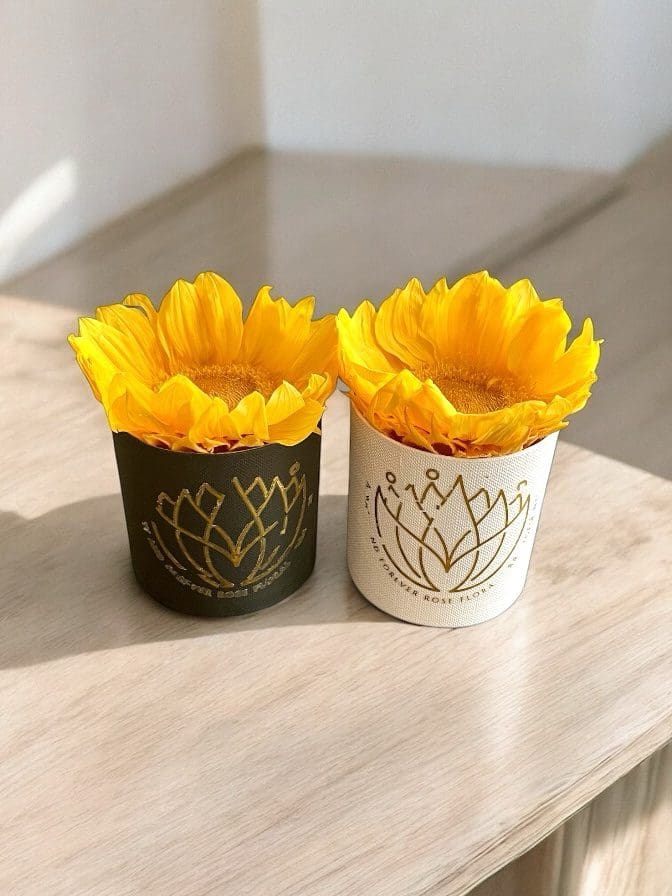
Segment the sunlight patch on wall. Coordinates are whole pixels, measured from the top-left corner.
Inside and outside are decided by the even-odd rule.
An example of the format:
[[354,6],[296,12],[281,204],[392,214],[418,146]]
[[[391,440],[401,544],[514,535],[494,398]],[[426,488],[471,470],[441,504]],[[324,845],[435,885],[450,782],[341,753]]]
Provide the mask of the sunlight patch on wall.
[[75,195],[77,187],[77,173],[74,161],[70,158],[61,160],[38,176],[0,215],[0,279],[10,273],[13,260],[35,234],[46,226],[64,206],[70,202]]

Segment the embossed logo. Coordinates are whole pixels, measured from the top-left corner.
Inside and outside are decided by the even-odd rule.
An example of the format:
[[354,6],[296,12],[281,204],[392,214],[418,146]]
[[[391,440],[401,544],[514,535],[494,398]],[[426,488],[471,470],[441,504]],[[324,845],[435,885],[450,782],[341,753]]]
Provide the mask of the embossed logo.
[[426,482],[421,485],[400,483],[393,471],[387,471],[385,485],[377,485],[373,502],[373,514],[380,544],[389,561],[404,578],[430,592],[462,592],[475,590],[494,577],[511,558],[524,532],[530,509],[530,499],[526,481],[519,482],[515,492],[507,495],[503,488],[493,491],[483,487],[469,494],[462,477],[458,476],[445,485],[441,484],[439,471],[430,467],[426,472]]
[[304,520],[307,506],[312,503],[313,496],[307,494],[306,478],[297,462],[289,470],[289,477],[286,483],[277,475],[267,484],[259,475],[245,487],[236,476],[232,478],[230,489],[226,495],[204,482],[193,495],[186,487],[174,498],[161,491],[156,500],[156,517],[148,526],[159,548],[176,570],[195,572],[203,583],[217,589],[240,588],[277,577],[290,554],[300,546],[306,534]]

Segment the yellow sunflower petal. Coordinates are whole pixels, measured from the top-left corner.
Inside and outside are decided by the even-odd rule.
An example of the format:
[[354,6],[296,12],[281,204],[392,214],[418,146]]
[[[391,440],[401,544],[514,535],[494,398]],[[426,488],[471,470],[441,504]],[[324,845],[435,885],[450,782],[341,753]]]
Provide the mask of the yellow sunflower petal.
[[294,445],[300,443],[312,433],[318,431],[318,425],[324,409],[322,403],[307,398],[296,411],[288,416],[269,426],[269,437],[274,442],[285,445]]
[[428,293],[421,312],[420,326],[434,346],[436,358],[449,363],[459,362],[463,354],[462,350],[473,341],[473,334],[471,330],[461,333],[456,329],[468,321],[469,306],[466,310],[462,309],[466,302],[473,309],[473,301],[484,288],[488,277],[486,271],[463,278],[450,288],[444,278],[440,279]]
[[141,438],[150,435],[158,442],[165,444],[163,421],[156,416],[154,409],[156,393],[145,385],[122,373],[117,373],[110,384],[107,396],[106,409],[109,425],[112,430],[127,432]]
[[399,359],[400,363],[413,369],[433,362],[435,357],[432,345],[423,332],[421,325],[421,313],[426,297],[420,281],[413,277],[403,289],[398,289],[382,303],[375,318],[374,325],[375,336],[379,345],[387,354]]
[[239,360],[247,364],[262,366],[282,377],[295,361],[300,350],[308,339],[315,300],[312,296],[305,297],[292,306],[283,298],[273,299],[270,294],[272,287],[264,286],[259,291],[251,307],[244,325]]
[[422,389],[422,384],[411,371],[404,369],[397,374],[385,384],[375,391],[366,409],[367,419],[377,428],[390,434],[402,436],[404,432],[405,413],[409,407],[419,408]]
[[[292,382],[298,389],[303,390],[310,380],[312,375],[320,375],[324,381],[325,389],[319,400],[324,400],[333,390],[338,374],[338,337],[336,329],[336,320],[334,315],[327,315],[321,319],[313,322],[310,326],[305,341],[299,348],[294,360],[282,374],[284,378]],[[317,398],[317,393],[311,396]]]
[[266,403],[266,413],[269,426],[283,420],[304,406],[305,402],[301,394],[294,386],[284,380],[274,391]]
[[203,366],[227,363],[238,354],[242,330],[242,306],[236,293],[226,281],[212,273],[200,274],[194,283],[178,279],[163,299],[158,312],[157,330],[159,340],[169,361],[171,371],[176,373],[196,369]]
[[77,361],[89,384],[96,399],[104,404],[105,402],[110,383],[119,372],[108,356],[95,342],[85,337],[70,335],[68,341],[75,354]]
[[243,333],[242,302],[232,286],[220,276],[212,272],[205,272],[197,276],[194,283],[200,302],[201,321],[200,326],[210,330],[212,337],[212,354],[213,362],[224,364],[231,362],[237,357],[240,347]]
[[400,360],[386,354],[378,345],[375,333],[376,310],[369,301],[363,301],[351,316],[342,308],[337,315],[336,320],[339,342],[339,366],[340,376],[350,389],[357,404],[365,405],[375,393],[376,389],[393,378],[404,367]]
[[107,356],[111,364],[119,371],[129,373],[144,381],[155,383],[164,374],[158,358],[151,350],[147,352],[142,338],[138,339],[134,332],[126,333],[109,324],[90,318],[81,318],[79,322],[80,337],[93,346],[94,345]]
[[441,280],[430,292],[421,315],[421,328],[429,336],[436,347],[436,357],[446,364],[467,364],[482,369],[486,367],[493,374],[503,374],[506,370],[507,349],[532,296],[521,285],[516,287],[513,293],[505,289],[497,279],[490,276],[486,270],[462,278],[451,289]]
[[171,448],[176,440],[186,436],[195,420],[203,414],[212,399],[205,395],[187,378],[180,376],[171,377],[156,391],[126,374],[118,374],[110,387],[108,399],[108,420],[112,430],[129,432],[146,441],[151,440],[152,444],[162,443]]
[[323,403],[333,391],[334,385],[334,380],[329,376],[315,373],[311,373],[301,391],[302,396],[306,399],[312,399]]
[[591,321],[587,321],[580,336],[567,349],[567,335],[572,324],[559,298],[542,302],[529,280],[520,280],[507,289],[484,271],[464,277],[451,288],[443,278],[425,295],[419,282],[414,280],[383,302],[378,313],[369,302],[363,302],[351,317],[342,311],[338,316],[340,370],[356,409],[375,427],[396,438],[425,449],[464,456],[484,456],[514,452],[563,427],[566,416],[582,407],[589,395],[599,357],[599,342],[594,340]]
[[231,411],[231,417],[243,437],[251,437],[255,440],[254,444],[260,444],[269,440],[269,430],[264,397],[258,392],[252,392],[236,405]]
[[121,304],[127,307],[139,309],[144,313],[150,325],[156,332],[157,318],[157,312],[149,297],[143,294],[133,293],[124,297]]
[[160,443],[172,448],[175,441],[186,436],[194,422],[202,415],[212,400],[184,376],[175,376],[166,381],[159,389],[153,390],[129,376],[120,374],[115,380],[110,392],[109,400],[108,421],[113,430],[127,431],[146,441],[150,439],[152,444]]
[[155,412],[166,428],[180,434],[186,434],[194,423],[207,409],[214,399],[204,393],[187,377],[180,375],[175,375],[164,382],[155,393],[156,397],[154,405]]
[[341,357],[341,373],[347,383],[348,368],[353,364],[374,373],[379,373],[389,377],[405,367],[400,361],[387,354],[379,345],[375,332],[376,310],[371,302],[365,300],[357,308],[351,316],[345,309],[341,309],[336,316],[336,321],[339,339],[339,349]]
[[538,372],[535,379],[535,388],[543,395],[558,394],[572,399],[572,410],[578,410],[584,405],[590,393],[588,388],[597,378],[595,372],[600,357],[600,342],[593,339],[593,327],[591,319],[586,319],[581,332],[566,351],[549,363],[545,369]]
[[126,305],[122,303],[118,303],[96,308],[96,319],[101,322],[117,330],[125,336],[128,341],[130,351],[138,358],[144,358],[148,363],[148,369],[153,371],[154,381],[158,382],[168,374],[165,354],[157,338],[155,325],[149,319],[144,309],[138,305]]
[[508,347],[507,358],[508,369],[522,379],[535,380],[565,351],[567,335],[571,328],[571,321],[564,307],[561,299],[551,299],[538,303],[529,309],[524,321]]
[[192,445],[207,451],[211,451],[216,447],[230,447],[236,444],[241,437],[241,433],[225,402],[221,399],[216,397],[210,403],[203,413],[198,417],[189,430],[188,437]]
[[241,302],[231,286],[215,273],[203,273],[192,283],[179,279],[156,311],[147,296],[131,293],[121,303],[98,308],[95,319],[81,319],[79,334],[68,339],[96,397],[103,403],[112,428],[130,432],[149,443],[178,450],[209,451],[257,446],[276,438],[288,445],[312,431],[337,380],[337,337],[333,315],[313,322],[314,299],[306,296],[293,307],[283,299],[272,300],[268,286],[261,290],[244,325]]

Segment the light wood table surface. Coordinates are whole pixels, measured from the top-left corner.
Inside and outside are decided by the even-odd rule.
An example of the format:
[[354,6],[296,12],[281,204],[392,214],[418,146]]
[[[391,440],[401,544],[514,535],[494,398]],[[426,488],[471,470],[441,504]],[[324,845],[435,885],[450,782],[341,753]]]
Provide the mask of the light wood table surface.
[[485,625],[453,631],[410,626],[383,615],[358,595],[347,576],[344,552],[345,494],[347,487],[347,416],[344,396],[334,396],[325,425],[318,564],[312,579],[292,600],[254,616],[230,620],[198,620],[174,614],[142,595],[132,578],[109,432],[63,340],[74,324],[73,311],[10,298],[1,301],[0,342],[5,374],[0,384],[1,534],[3,573],[0,588],[0,893],[17,896],[449,896],[463,893],[541,841],[561,823],[672,738],[672,483],[560,441],[527,587],[513,609]]

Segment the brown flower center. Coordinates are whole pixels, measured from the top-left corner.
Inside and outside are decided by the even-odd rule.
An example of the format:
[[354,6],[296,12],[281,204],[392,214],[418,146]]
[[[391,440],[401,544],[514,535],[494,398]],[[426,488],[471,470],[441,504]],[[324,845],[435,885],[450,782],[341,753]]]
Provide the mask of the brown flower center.
[[229,407],[233,407],[253,391],[259,391],[266,399],[270,396],[277,384],[271,374],[265,369],[244,364],[231,363],[227,365],[210,365],[199,368],[190,368],[181,372],[190,379],[202,390],[212,397],[218,397],[223,399]]
[[520,384],[510,379],[493,377],[455,365],[440,365],[421,370],[419,374],[422,379],[430,378],[460,413],[482,414],[506,408],[529,397]]

